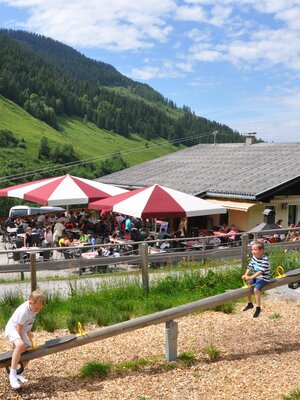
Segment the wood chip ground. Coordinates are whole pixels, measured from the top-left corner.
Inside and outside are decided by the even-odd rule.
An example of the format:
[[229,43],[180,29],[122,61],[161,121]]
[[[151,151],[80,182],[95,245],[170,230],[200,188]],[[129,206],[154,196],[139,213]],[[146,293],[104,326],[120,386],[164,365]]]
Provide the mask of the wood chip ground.
[[[235,312],[231,314],[209,311],[179,319],[178,353],[187,352],[194,352],[198,361],[194,365],[165,371],[155,368],[155,361],[140,371],[125,370],[121,376],[111,375],[105,378],[83,379],[79,377],[79,370],[86,363],[91,361],[116,363],[149,357],[164,356],[165,349],[164,328],[163,324],[146,328],[31,361],[25,371],[30,382],[23,384],[21,390],[15,391],[10,388],[5,368],[0,370],[0,398],[7,400],[24,400],[28,399],[45,400],[75,400],[79,399],[96,400],[186,400],[280,400],[292,390],[300,387],[300,303],[295,300],[268,296],[263,299],[261,316],[256,319],[252,317],[253,311],[243,312],[244,303],[237,303]],[[220,360],[210,363],[201,351],[212,343],[221,351]],[[41,344],[46,340],[67,334],[66,330],[52,333],[35,332],[35,344]],[[3,332],[0,339],[0,352],[10,349]]]

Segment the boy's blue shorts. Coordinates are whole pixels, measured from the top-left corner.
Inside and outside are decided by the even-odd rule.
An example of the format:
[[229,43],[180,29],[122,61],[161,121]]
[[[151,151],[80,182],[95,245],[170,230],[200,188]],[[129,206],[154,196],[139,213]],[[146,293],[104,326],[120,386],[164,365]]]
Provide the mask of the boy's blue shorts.
[[253,280],[252,278],[250,282],[252,286],[258,290],[260,290],[269,283],[269,282],[262,279],[260,279],[254,278]]

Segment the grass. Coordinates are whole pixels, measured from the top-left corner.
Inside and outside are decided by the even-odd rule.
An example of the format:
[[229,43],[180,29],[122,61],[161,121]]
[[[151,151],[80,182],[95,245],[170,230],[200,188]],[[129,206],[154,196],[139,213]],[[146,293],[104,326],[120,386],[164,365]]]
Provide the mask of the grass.
[[83,378],[93,378],[98,377],[103,378],[107,376],[111,371],[112,367],[112,363],[101,363],[91,362],[86,364],[81,368],[80,373],[80,377]]
[[[45,306],[37,316],[35,325],[39,329],[52,331],[58,328],[67,328],[72,332],[76,331],[77,322],[97,324],[99,326],[106,326],[127,320],[191,302],[225,291],[230,288],[240,287],[241,270],[231,271],[214,272],[210,271],[204,276],[200,269],[191,271],[186,271],[181,274],[165,276],[153,281],[149,294],[145,294],[141,285],[138,280],[128,280],[116,281],[118,286],[104,284],[95,289],[86,287],[82,289],[77,288],[75,284],[70,283],[69,297],[65,298],[58,295],[49,295]],[[11,313],[22,300],[11,295],[0,302],[0,327],[4,327]]]
[[288,395],[283,397],[283,400],[300,400],[300,389],[296,389],[294,390]]
[[210,345],[204,348],[203,349],[202,351],[204,355],[205,355],[208,357],[209,361],[217,361],[220,357],[221,353],[219,349],[213,344],[210,344]]
[[78,375],[82,378],[93,378],[98,377],[103,379],[112,374],[119,376],[125,375],[128,371],[132,371],[136,372],[144,370],[145,368],[149,371],[153,372],[166,371],[178,368],[185,368],[195,364],[198,362],[193,352],[185,352],[178,355],[177,361],[168,362],[163,360],[163,356],[155,356],[147,358],[142,358],[113,364],[112,362],[92,362],[86,363],[80,370]]
[[178,360],[181,361],[188,366],[194,365],[198,361],[193,352],[184,352],[178,355]]
[[275,320],[279,319],[281,318],[281,314],[278,312],[274,312],[270,315],[270,319]]

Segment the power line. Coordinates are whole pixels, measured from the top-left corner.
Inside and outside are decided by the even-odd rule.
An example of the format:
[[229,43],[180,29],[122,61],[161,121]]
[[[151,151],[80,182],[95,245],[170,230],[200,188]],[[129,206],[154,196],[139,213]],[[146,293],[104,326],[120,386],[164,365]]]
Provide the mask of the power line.
[[[37,169],[16,174],[6,176],[0,178],[0,182],[3,182],[7,180],[11,180],[11,181],[32,176],[32,175],[46,173],[50,171],[58,171],[64,169],[87,164],[93,162],[97,161],[101,161],[113,156],[118,153],[122,156],[135,153],[141,151],[141,150],[145,151],[145,146],[141,147],[134,149],[126,150],[118,152],[114,152],[106,155],[84,159],[79,161],[75,161],[63,164],[59,166],[54,166],[52,165],[45,168]],[[212,135],[212,133],[208,133],[204,135],[194,135],[189,137],[179,138],[169,141],[164,144],[153,144],[147,147],[149,149],[153,149],[159,147],[164,147],[173,144],[181,143],[199,138],[204,138]]]

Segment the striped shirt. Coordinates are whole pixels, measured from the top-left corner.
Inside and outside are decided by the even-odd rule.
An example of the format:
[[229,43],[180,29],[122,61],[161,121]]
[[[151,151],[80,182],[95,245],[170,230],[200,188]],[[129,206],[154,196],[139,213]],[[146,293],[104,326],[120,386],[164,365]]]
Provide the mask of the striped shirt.
[[259,271],[263,274],[257,277],[257,279],[262,279],[266,281],[270,281],[270,264],[267,256],[265,254],[262,258],[258,258],[254,256],[253,255],[249,264],[248,268],[251,272],[255,273]]

